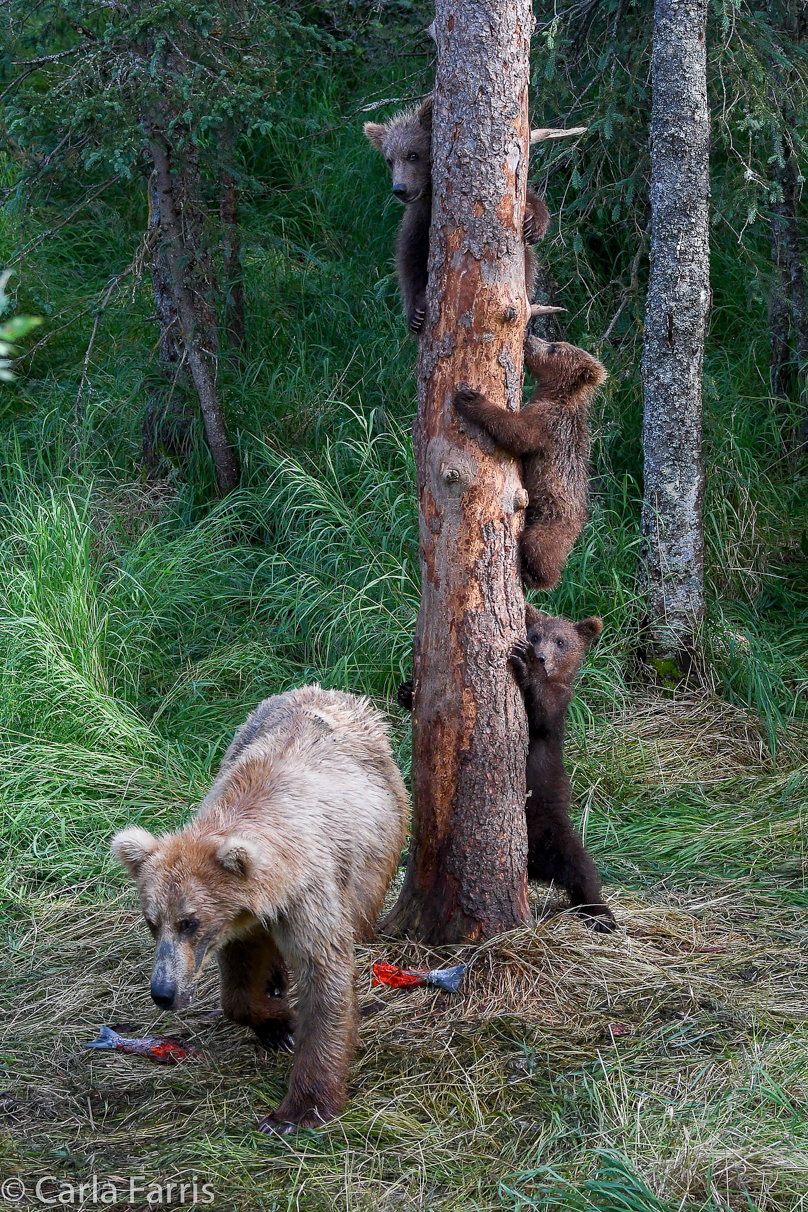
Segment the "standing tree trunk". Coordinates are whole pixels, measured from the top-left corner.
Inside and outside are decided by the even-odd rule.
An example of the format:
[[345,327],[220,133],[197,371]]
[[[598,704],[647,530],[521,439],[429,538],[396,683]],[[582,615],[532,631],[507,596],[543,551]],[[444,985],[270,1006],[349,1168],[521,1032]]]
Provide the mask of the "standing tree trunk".
[[[770,96],[773,108],[782,118],[780,131],[776,133],[772,161],[772,180],[776,194],[772,217],[773,275],[769,306],[771,383],[773,396],[782,398],[791,395],[796,370],[801,416],[797,445],[799,449],[808,446],[808,307],[799,222],[800,170],[792,132],[799,128],[799,122],[790,99],[793,91],[798,86],[794,69],[784,71],[781,63],[772,57],[770,64],[771,79]],[[808,8],[804,0],[787,0],[779,5],[769,0],[768,9],[770,21],[776,30],[798,45],[804,42],[808,29]]]
[[236,181],[232,168],[235,149],[235,137],[232,124],[223,129],[219,141],[223,164],[219,211],[222,235],[223,281],[224,299],[224,326],[228,350],[232,354],[243,354],[245,345],[245,319],[240,237],[238,225],[238,214]]
[[216,384],[216,332],[214,319],[206,315],[209,306],[192,287],[190,280],[193,265],[199,258],[200,250],[186,246],[168,153],[160,138],[151,137],[149,146],[154,166],[160,225],[170,271],[174,302],[181,329],[190,372],[199,400],[208,444],[214,462],[220,494],[224,495],[236,487],[239,481],[238,462],[227,432],[224,415]]
[[773,267],[768,306],[770,383],[772,395],[777,399],[789,398],[793,380],[790,343],[791,327],[787,279],[784,271],[785,255],[782,236],[780,217],[775,210],[771,220],[772,261]]
[[644,456],[644,488],[641,551],[650,635],[650,649],[656,659],[685,669],[704,610],[703,547],[702,377],[706,322],[710,303],[708,210],[710,129],[706,90],[706,0],[656,0],[652,60],[651,179],[651,250],[642,365],[644,392],[643,446]]
[[[773,163],[773,179],[779,194],[772,221],[774,246],[776,253],[774,290],[779,284],[781,292],[787,290],[793,336],[801,413],[799,444],[808,443],[808,310],[798,215],[799,181],[798,168],[789,133],[783,137],[782,155],[776,154]],[[789,318],[784,298],[783,305],[787,335]],[[775,339],[775,328],[771,327],[772,347]]]
[[492,448],[488,440],[461,428],[452,403],[457,384],[466,381],[506,408],[519,408],[527,308],[521,235],[528,167],[528,55],[533,22],[530,0],[437,0],[434,30],[438,57],[433,112],[433,199],[426,329],[420,340],[418,413],[414,433],[420,517],[421,600],[414,653],[413,771],[414,814],[412,843],[405,883],[386,928],[432,943],[482,939],[529,921],[526,878],[525,771],[527,738],[524,707],[506,660],[514,641],[525,634],[525,608],[518,568],[518,541],[526,499],[516,460]]

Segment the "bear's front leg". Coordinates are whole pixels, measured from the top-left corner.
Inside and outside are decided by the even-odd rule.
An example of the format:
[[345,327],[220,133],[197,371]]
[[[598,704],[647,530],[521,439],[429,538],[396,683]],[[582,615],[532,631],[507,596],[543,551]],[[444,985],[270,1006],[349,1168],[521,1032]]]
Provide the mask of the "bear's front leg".
[[267,1049],[291,1053],[294,1049],[295,1016],[286,999],[289,981],[287,966],[271,935],[262,928],[245,938],[234,940],[219,951],[220,982],[222,1005],[226,1017],[252,1029]]
[[287,1134],[299,1128],[317,1127],[340,1113],[347,1100],[347,1076],[358,1035],[358,1018],[353,951],[329,946],[318,955],[305,957],[296,969],[299,989],[295,1058],[287,1094],[276,1110],[261,1121],[260,1130],[265,1133]]

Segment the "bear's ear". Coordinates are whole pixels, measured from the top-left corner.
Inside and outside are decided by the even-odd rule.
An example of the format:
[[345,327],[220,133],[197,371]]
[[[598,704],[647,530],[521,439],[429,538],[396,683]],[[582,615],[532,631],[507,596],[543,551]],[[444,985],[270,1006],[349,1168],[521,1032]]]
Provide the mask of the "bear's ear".
[[587,647],[600,635],[603,629],[603,624],[600,618],[593,616],[576,623],[575,626],[577,632],[585,642]]
[[432,130],[433,106],[433,98],[431,95],[423,102],[418,111],[417,115],[419,123],[424,130],[431,134]]
[[539,622],[541,618],[541,612],[530,603],[526,601],[525,605],[526,629],[528,629]]
[[116,834],[111,841],[111,850],[116,859],[125,866],[133,878],[137,878],[144,861],[156,851],[159,844],[157,839],[147,830],[138,826],[132,826]]
[[237,835],[230,835],[221,844],[216,853],[216,860],[222,868],[229,872],[244,877],[250,876],[259,860],[259,854],[258,847],[250,840]]
[[578,369],[576,376],[576,388],[589,387],[596,388],[601,386],[606,380],[608,376],[604,366],[596,359],[588,356]]
[[366,122],[363,127],[363,131],[365,135],[374,146],[381,152],[383,149],[383,142],[386,132],[386,127],[381,124],[370,122]]

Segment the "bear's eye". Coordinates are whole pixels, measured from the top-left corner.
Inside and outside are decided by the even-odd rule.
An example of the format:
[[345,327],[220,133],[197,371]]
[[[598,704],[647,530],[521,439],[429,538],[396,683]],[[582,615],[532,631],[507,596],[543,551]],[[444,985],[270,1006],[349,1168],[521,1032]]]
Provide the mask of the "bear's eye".
[[196,918],[189,917],[180,920],[177,925],[178,933],[182,936],[188,936],[194,933],[197,929],[199,924]]
[[386,160],[387,165],[390,169],[392,166],[392,159],[388,157]]
[[559,637],[556,640],[557,646],[562,649],[565,647],[565,642],[563,638]]
[[418,153],[414,152],[410,152],[407,157],[407,160],[413,162],[418,161],[419,157]]
[[149,929],[153,936],[156,936],[158,929],[157,924],[152,920],[146,917],[144,919],[148,929]]

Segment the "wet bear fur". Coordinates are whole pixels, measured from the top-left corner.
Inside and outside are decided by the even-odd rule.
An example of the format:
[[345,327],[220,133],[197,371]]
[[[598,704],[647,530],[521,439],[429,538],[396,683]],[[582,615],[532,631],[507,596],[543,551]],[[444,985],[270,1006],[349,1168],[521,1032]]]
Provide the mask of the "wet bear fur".
[[[288,1092],[276,1110],[262,1121],[261,1130],[281,1133],[318,1125],[338,1114],[346,1102],[346,1080],[357,1037],[354,944],[369,936],[400,855],[408,820],[408,797],[389,744],[386,724],[366,699],[310,685],[266,699],[237,731],[209,792],[186,827],[156,838],[140,825],[125,829],[114,837],[111,849],[136,881],[144,917],[157,943],[150,990],[157,1005],[171,1011],[189,1004],[202,966],[215,954],[219,967],[222,1005],[226,1018],[251,1028],[266,1047],[295,1052]],[[290,967],[297,976],[296,1014],[287,1000]]]

